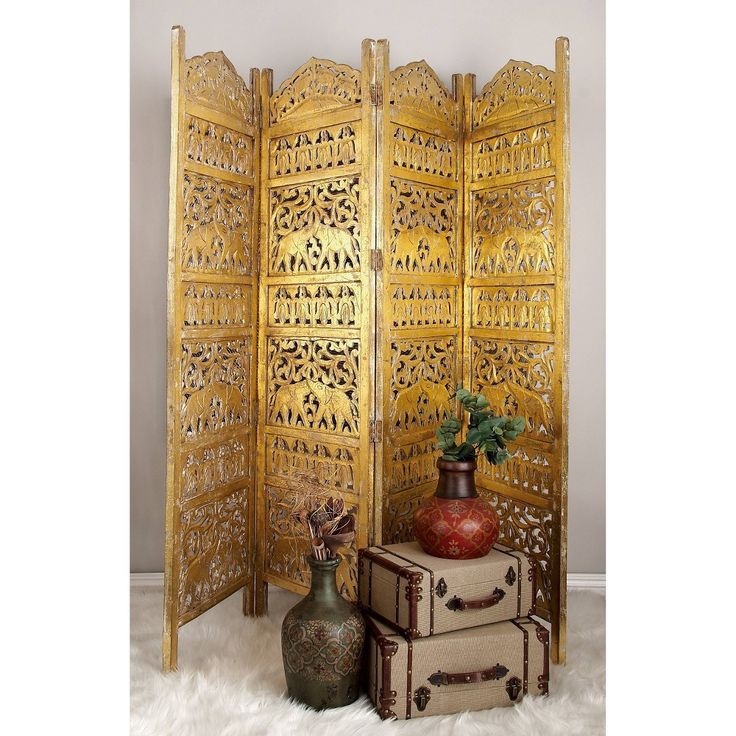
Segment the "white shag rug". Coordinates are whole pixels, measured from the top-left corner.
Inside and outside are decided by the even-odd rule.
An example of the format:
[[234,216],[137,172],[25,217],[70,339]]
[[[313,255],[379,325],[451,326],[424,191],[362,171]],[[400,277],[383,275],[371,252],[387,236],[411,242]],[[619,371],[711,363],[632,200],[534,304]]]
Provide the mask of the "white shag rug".
[[568,603],[568,663],[564,666],[551,666],[550,697],[528,697],[515,706],[447,716],[419,718],[406,721],[380,721],[366,695],[348,707],[317,712],[286,699],[280,647],[280,624],[287,610],[297,602],[298,595],[271,587],[269,599],[269,616],[258,619],[243,617],[239,592],[179,630],[179,671],[165,675],[161,672],[162,587],[131,587],[131,733],[135,736],[279,736],[283,735],[336,736],[386,736],[423,734],[465,736],[591,736],[604,733],[605,647],[605,596],[596,591],[570,591]]

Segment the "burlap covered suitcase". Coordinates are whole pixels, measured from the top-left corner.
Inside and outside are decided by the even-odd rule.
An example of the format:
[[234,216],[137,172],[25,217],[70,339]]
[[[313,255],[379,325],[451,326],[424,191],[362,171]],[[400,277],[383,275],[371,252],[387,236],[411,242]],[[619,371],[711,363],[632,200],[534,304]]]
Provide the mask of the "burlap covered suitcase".
[[534,562],[522,553],[498,544],[484,557],[472,560],[453,560],[435,557],[424,553],[417,541],[358,550],[359,599],[363,607],[379,619],[397,628],[411,638],[423,637],[535,614],[536,578]]
[[368,693],[382,719],[392,718],[405,719],[510,705],[521,700],[527,694],[548,694],[549,672],[549,631],[540,624],[527,617],[412,640],[371,616],[366,616],[367,628],[366,676]]

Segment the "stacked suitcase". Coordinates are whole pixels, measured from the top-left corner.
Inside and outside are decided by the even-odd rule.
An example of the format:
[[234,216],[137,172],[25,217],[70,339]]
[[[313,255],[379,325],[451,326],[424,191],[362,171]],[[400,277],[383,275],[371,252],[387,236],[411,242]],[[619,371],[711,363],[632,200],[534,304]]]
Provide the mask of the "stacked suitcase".
[[536,579],[534,562],[522,553],[497,544],[487,556],[472,560],[453,560],[429,556],[414,542],[361,549],[359,553],[359,599],[367,622],[367,690],[381,717],[404,719],[509,705],[529,694],[547,694],[549,677],[549,630],[530,617],[535,613]]

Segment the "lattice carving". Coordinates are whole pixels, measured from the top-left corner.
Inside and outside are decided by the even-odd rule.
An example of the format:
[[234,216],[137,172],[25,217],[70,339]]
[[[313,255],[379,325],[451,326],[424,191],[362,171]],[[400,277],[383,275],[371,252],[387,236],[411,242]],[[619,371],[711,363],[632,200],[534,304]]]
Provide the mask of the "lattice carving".
[[407,107],[443,121],[454,127],[457,121],[456,106],[452,96],[429,65],[423,60],[397,68],[390,73],[390,103]]
[[329,180],[295,186],[274,189],[271,193],[271,243],[269,263],[270,273],[330,272],[353,271],[360,269],[359,190],[358,178]]
[[473,102],[472,117],[474,129],[492,119],[498,120],[549,106],[555,104],[555,73],[542,66],[529,64],[528,62],[511,60],[485,85]]
[[238,437],[220,443],[190,450],[184,456],[182,466],[182,499],[186,501],[232,483],[246,480],[250,475],[248,460],[248,437]]
[[555,257],[553,212],[554,206],[554,177],[516,185],[477,192],[472,195],[473,251],[473,275],[481,277],[504,275],[553,274],[555,270]]
[[391,296],[392,324],[398,328],[427,326],[431,327],[446,326],[454,326],[456,322],[456,305],[457,291],[455,286],[441,286],[437,285],[415,286],[401,284],[396,285]]
[[386,496],[384,500],[383,527],[383,544],[393,544],[411,541],[415,540],[413,529],[413,516],[415,511],[421,503],[424,497],[422,494],[408,492],[404,494]]
[[390,202],[392,217],[391,243],[390,248],[392,270],[397,273],[425,273],[456,274],[456,244],[455,221],[457,201],[456,192],[399,179],[391,179]]
[[225,497],[180,513],[180,532],[179,615],[198,609],[209,601],[212,597],[244,576],[248,568],[248,495],[244,488]]
[[454,371],[456,346],[454,336],[429,339],[413,339],[395,340],[391,341],[390,428],[393,433],[430,429],[443,420],[445,415],[453,412],[453,403],[450,398],[456,385]]
[[228,113],[250,124],[254,124],[253,96],[243,80],[238,74],[232,64],[222,52],[211,52],[206,54],[188,59],[185,64],[185,93],[187,100]]
[[323,284],[282,285],[269,287],[270,323],[277,326],[291,325],[308,326],[354,327],[360,314],[360,288],[357,284],[337,283]]
[[180,410],[181,437],[187,440],[233,427],[249,424],[249,366],[251,350],[251,338],[247,337],[237,339],[201,341],[187,341],[182,344],[181,364],[182,384],[182,398]]
[[267,434],[266,473],[292,480],[307,474],[314,477],[320,486],[345,491],[357,491],[356,480],[356,473],[358,469],[358,454],[354,448],[346,446],[316,441],[309,439]]
[[[302,526],[295,523],[292,517],[299,496],[297,492],[267,485],[265,489],[267,510],[266,567],[270,574],[303,586],[309,586],[311,575],[305,556],[310,553],[309,542]],[[340,549],[342,560],[337,571],[337,579],[338,589],[345,598],[355,601],[357,590],[357,555],[355,543]],[[344,497],[346,509],[357,515],[357,507],[348,499]],[[326,495],[342,495],[332,492]]]
[[355,435],[358,431],[358,411],[359,340],[301,339],[281,339],[271,338],[268,342],[268,424],[279,425]]
[[473,181],[513,175],[526,174],[553,166],[553,134],[551,125],[545,124],[503,134],[472,144]]
[[438,455],[435,445],[435,440],[433,438],[428,440],[395,447],[392,454],[390,476],[388,480],[388,492],[397,492],[436,480],[438,476],[436,462]]
[[269,144],[271,176],[283,176],[323,170],[354,164],[358,159],[358,152],[355,127],[351,124],[341,124],[272,139]]
[[217,124],[190,115],[186,115],[185,125],[187,134],[185,152],[188,160],[215,168],[245,176],[253,176],[253,138],[249,136]]
[[494,287],[472,287],[471,316],[471,323],[473,327],[502,330],[529,330],[548,333],[554,332],[554,287],[542,286],[492,286]]
[[554,439],[555,431],[553,379],[554,375],[554,346],[546,343],[524,342],[506,342],[498,340],[471,338],[471,371],[472,391],[480,391],[489,399],[492,409],[505,415],[516,415],[524,417],[526,421],[525,436],[548,441]]
[[251,287],[238,284],[225,284],[185,282],[182,287],[184,327],[225,327],[242,326],[251,322]]
[[400,125],[394,125],[392,129],[392,162],[395,167],[452,179],[456,178],[457,162],[457,146],[456,141]]
[[251,221],[253,206],[253,188],[185,171],[184,184],[183,240],[181,246],[181,262],[183,271],[202,273],[218,273],[240,275],[252,274]]
[[478,471],[492,481],[514,489],[543,497],[547,497],[557,493],[557,485],[555,479],[552,455],[536,448],[527,445],[517,444],[509,448],[511,456],[507,461],[500,465],[491,465],[487,460],[485,455],[481,455],[478,461]]
[[554,518],[552,512],[479,488],[480,495],[492,504],[499,516],[500,524],[499,543],[523,550],[537,561],[539,589],[537,599],[537,612],[541,615],[549,616],[551,610],[552,572],[552,554],[554,535]]
[[319,59],[313,57],[280,86],[278,90],[272,95],[270,103],[270,119],[272,125],[287,118],[332,110],[359,103],[361,99],[360,72],[347,65],[337,64],[329,60]]

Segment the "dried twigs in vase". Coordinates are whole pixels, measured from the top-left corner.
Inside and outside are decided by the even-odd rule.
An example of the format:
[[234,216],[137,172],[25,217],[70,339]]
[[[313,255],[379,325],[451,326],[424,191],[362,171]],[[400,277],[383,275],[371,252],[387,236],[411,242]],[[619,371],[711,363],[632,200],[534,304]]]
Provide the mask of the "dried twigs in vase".
[[353,514],[346,511],[344,501],[339,498],[329,498],[325,501],[321,501],[313,497],[306,497],[297,507],[293,515],[294,519],[305,528],[311,543],[312,556],[318,560],[326,560],[335,558],[340,547],[347,546],[351,544],[355,537],[355,519]]

